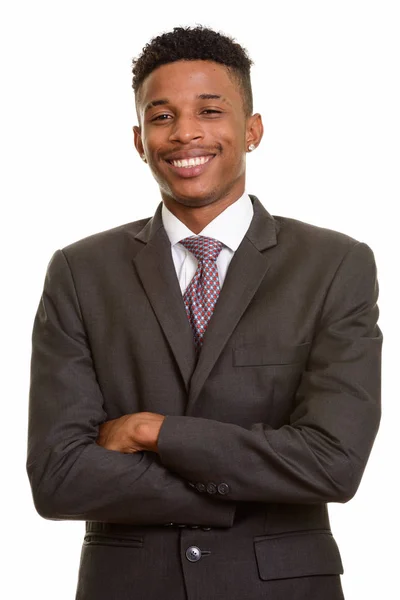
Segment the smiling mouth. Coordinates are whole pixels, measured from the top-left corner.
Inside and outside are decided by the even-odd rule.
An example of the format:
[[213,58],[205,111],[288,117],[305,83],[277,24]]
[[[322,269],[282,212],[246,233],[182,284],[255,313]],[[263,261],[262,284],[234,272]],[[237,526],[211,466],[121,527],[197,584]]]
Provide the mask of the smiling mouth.
[[191,168],[205,164],[214,158],[214,155],[209,155],[205,156],[202,156],[185,159],[175,160],[168,160],[166,161],[175,167],[180,168]]

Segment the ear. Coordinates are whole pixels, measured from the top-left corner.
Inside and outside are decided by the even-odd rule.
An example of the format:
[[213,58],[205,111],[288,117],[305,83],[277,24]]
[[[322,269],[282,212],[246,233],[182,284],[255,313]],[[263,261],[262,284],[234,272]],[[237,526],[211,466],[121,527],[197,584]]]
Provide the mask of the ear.
[[258,113],[256,113],[247,119],[246,130],[246,151],[248,151],[249,147],[252,146],[256,148],[260,143],[263,136],[264,130],[261,115]]
[[134,139],[134,144],[137,151],[142,158],[144,154],[144,150],[142,142],[141,131],[139,126],[135,126],[133,127]]

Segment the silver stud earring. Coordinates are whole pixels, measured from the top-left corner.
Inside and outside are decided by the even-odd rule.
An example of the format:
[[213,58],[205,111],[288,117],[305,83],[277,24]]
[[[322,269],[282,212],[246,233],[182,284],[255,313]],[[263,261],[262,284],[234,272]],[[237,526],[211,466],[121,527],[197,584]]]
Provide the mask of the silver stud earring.
[[256,146],[254,144],[250,144],[248,148],[248,151],[251,152],[254,150],[255,150]]
[[141,159],[145,162],[147,162],[146,159],[146,157],[144,153],[141,155]]

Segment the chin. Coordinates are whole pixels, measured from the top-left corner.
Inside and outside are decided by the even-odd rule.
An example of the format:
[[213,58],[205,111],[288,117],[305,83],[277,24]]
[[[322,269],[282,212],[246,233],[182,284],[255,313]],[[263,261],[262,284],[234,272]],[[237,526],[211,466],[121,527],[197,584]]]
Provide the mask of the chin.
[[176,190],[169,189],[168,191],[163,191],[162,195],[165,199],[166,196],[169,200],[190,208],[201,207],[211,204],[219,199],[219,195],[216,190],[204,191],[198,193],[194,192],[190,194],[184,194]]

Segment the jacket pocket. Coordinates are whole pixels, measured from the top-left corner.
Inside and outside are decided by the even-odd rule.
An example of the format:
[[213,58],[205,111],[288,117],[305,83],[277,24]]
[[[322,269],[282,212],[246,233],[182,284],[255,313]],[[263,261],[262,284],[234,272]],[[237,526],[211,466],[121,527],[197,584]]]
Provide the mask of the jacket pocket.
[[305,362],[310,348],[310,342],[306,342],[302,344],[291,346],[266,346],[255,344],[249,344],[233,349],[233,366],[246,366],[269,365],[273,366],[289,364],[293,364]]
[[117,535],[109,536],[111,535],[95,532],[97,533],[86,533],[83,544],[86,546],[92,545],[111,546],[123,547],[136,548],[142,548],[144,543],[143,537],[137,536]]
[[330,531],[326,530],[316,531],[315,530],[273,536],[255,536],[254,541],[255,553],[260,579],[265,580],[270,580],[319,575],[343,574],[343,567],[338,547]]

